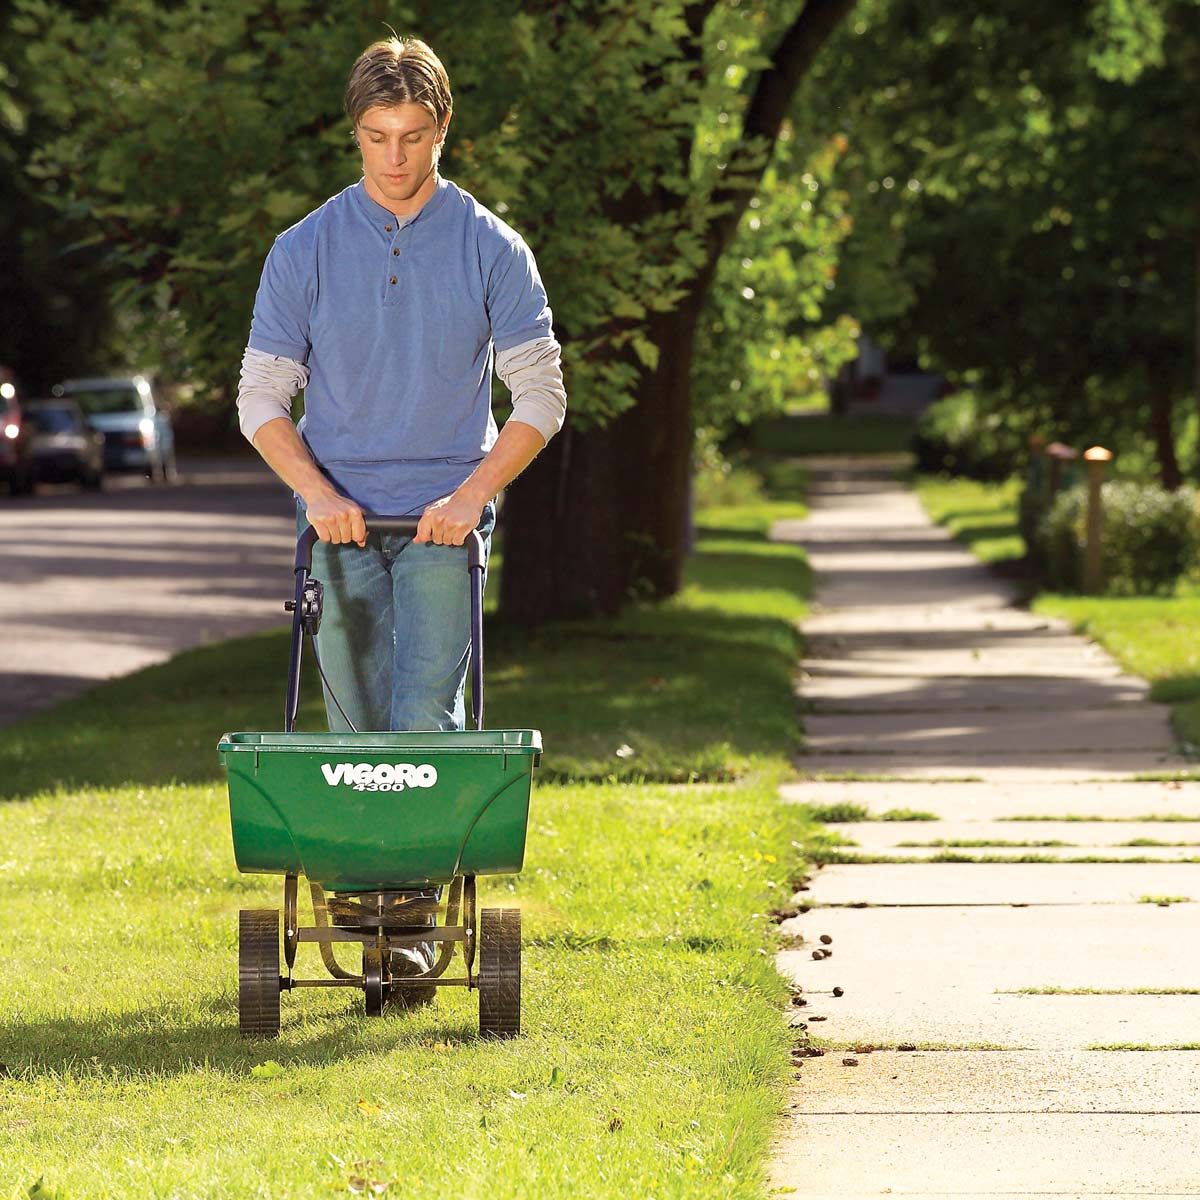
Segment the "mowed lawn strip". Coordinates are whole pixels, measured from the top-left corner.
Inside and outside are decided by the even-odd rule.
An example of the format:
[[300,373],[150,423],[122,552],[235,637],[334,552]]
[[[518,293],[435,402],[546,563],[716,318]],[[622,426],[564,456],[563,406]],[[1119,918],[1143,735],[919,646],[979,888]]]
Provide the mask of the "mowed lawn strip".
[[[1172,705],[1175,729],[1183,742],[1200,748],[1200,585],[1184,579],[1172,596],[1108,597],[1039,593],[1031,604],[1032,611],[1063,619],[1104,646],[1125,669],[1152,682],[1151,698]],[[1017,529],[1017,504],[1020,490],[1017,481],[989,485],[968,480],[920,477],[915,490],[932,517],[946,526],[985,562],[1020,558],[1025,550]]]
[[[0,930],[6,961],[0,995],[0,1182],[23,1195],[41,1179],[44,1195],[141,1199],[393,1194],[507,1197],[761,1196],[765,1153],[791,1067],[768,910],[787,898],[803,816],[775,796],[797,733],[791,683],[808,572],[800,549],[765,541],[770,520],[801,511],[796,505],[765,503],[705,512],[686,590],[668,604],[640,607],[620,622],[545,628],[534,639],[497,627],[488,644],[490,725],[541,726],[548,751],[534,793],[525,873],[481,882],[481,903],[519,903],[525,932],[524,1036],[508,1043],[480,1043],[475,996],[447,991],[422,1012],[366,1020],[359,992],[317,989],[283,996],[283,1034],[276,1043],[241,1043],[236,1032],[236,910],[279,904],[279,880],[238,875],[231,859],[225,790],[216,766],[215,741],[224,729],[278,729],[286,639],[278,634],[209,647],[97,690],[0,736],[0,777],[10,802],[0,805]],[[318,728],[321,712],[310,686],[300,724]],[[320,973],[312,947],[302,947],[299,970]]]

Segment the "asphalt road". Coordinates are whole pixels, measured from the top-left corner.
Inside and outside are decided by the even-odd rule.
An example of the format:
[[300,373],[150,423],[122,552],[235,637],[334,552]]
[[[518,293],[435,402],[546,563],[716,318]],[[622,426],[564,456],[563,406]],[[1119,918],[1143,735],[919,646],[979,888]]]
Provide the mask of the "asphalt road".
[[256,460],[180,462],[181,482],[169,488],[129,477],[108,477],[104,492],[88,493],[66,486],[45,486],[33,497],[0,496],[0,726],[11,724],[97,683],[166,659],[184,648],[286,624],[282,601],[290,594],[294,532],[293,501],[284,486]]

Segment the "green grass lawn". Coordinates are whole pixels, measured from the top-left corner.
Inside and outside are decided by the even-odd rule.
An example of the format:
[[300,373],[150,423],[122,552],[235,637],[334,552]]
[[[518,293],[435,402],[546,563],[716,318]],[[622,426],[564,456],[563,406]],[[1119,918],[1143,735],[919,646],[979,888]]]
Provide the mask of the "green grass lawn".
[[[1067,620],[1075,629],[1102,644],[1125,669],[1150,681],[1154,700],[1174,704],[1173,719],[1178,735],[1187,744],[1200,748],[1200,587],[1184,581],[1173,596],[1114,597],[1069,595],[1045,592],[1033,598],[1032,611]],[[920,476],[913,485],[932,519],[944,524],[980,558],[990,563],[1021,558],[1025,549],[1017,529],[1017,507],[1020,485],[1016,479],[1000,484],[984,484],[969,480]]]
[[[16,1196],[198,1199],[359,1194],[518,1197],[761,1197],[764,1157],[791,1068],[768,910],[786,899],[808,826],[775,792],[798,734],[791,683],[808,572],[801,550],[765,541],[769,520],[803,510],[778,501],[704,512],[686,589],[667,605],[639,608],[624,621],[546,628],[532,641],[500,626],[489,631],[490,723],[541,726],[548,751],[534,789],[526,869],[520,877],[481,881],[481,902],[519,903],[525,922],[524,1036],[507,1043],[478,1042],[474,996],[444,991],[430,1009],[367,1021],[357,992],[324,989],[283,996],[283,1033],[276,1043],[243,1044],[236,1034],[236,910],[278,903],[278,880],[236,874],[214,744],[223,730],[278,728],[286,639],[273,634],[196,650],[5,731],[0,743],[0,932],[6,960],[0,990],[0,1182]],[[300,724],[318,728],[321,712],[309,687]],[[298,966],[316,972],[311,947],[303,947]]]
[[996,563],[1022,558],[1025,552],[1023,540],[1018,530],[1017,507],[1021,485],[1018,479],[992,484],[940,476],[916,476],[912,484],[921,502],[934,521],[947,527],[958,540],[963,541],[983,562]]

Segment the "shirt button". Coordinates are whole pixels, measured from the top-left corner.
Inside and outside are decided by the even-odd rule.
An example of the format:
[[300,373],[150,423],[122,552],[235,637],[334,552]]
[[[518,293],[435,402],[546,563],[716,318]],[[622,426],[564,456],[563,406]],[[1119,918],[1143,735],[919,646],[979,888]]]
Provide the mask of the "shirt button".
[[390,232],[392,231],[392,227],[389,223],[389,225],[385,225],[384,230],[385,228],[385,232]]
[[390,278],[390,284],[394,285],[397,284],[397,277],[393,275]]
[[397,256],[401,253],[400,252],[398,248],[393,248],[392,252],[393,256]]

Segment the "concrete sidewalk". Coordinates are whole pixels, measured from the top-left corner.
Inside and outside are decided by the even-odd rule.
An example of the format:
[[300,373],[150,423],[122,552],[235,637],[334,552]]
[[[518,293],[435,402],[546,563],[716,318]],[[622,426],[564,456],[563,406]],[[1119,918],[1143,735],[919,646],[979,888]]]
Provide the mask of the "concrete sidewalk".
[[[804,542],[817,573],[819,606],[805,628],[810,640],[801,688],[809,737],[800,780],[784,790],[797,803],[841,806],[854,821],[829,826],[846,841],[794,898],[802,913],[782,926],[791,939],[778,964],[802,991],[794,1013],[799,1043],[825,1054],[797,1059],[798,1079],[772,1171],[773,1188],[800,1197],[1200,1195],[1200,920],[1200,783],[1162,779],[1192,768],[1176,751],[1166,711],[1101,650],[1060,625],[1016,608],[1014,592],[928,521],[915,498],[876,463],[829,460],[814,467],[811,518],[777,525],[774,536]],[[901,808],[926,819],[878,819]]]

